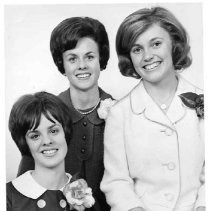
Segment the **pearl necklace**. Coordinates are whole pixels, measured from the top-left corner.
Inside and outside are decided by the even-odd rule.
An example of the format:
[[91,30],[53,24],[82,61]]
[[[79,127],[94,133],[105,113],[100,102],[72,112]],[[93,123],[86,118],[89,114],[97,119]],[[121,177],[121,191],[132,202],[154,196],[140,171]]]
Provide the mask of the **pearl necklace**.
[[99,98],[99,99],[95,106],[90,110],[86,112],[82,112],[81,110],[77,109],[74,107],[76,111],[78,111],[80,114],[85,115],[86,115],[93,112],[97,107],[99,104],[101,100],[101,98]]

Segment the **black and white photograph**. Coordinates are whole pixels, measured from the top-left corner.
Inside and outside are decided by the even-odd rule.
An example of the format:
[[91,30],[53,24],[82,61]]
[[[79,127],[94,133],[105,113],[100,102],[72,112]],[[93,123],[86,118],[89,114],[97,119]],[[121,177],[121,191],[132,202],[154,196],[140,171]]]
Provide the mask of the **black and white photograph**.
[[4,18],[4,101],[3,128],[5,132],[4,143],[5,171],[3,183],[4,190],[3,197],[5,211],[26,210],[66,211],[70,210],[87,211],[207,211],[205,171],[206,148],[206,97],[208,93],[206,89],[206,73],[205,38],[204,2],[176,2],[140,3],[107,3],[9,4],[3,4]]

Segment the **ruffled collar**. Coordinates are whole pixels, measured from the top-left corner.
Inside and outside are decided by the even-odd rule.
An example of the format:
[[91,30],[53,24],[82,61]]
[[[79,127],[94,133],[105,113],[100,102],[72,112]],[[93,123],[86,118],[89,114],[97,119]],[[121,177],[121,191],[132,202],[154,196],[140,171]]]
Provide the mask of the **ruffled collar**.
[[[31,174],[32,171],[31,170],[26,172],[12,181],[13,186],[22,194],[27,197],[34,199],[36,199],[42,195],[42,194],[48,190],[49,189],[47,189],[43,187],[35,181]],[[71,176],[69,173],[66,173],[68,180],[66,184],[70,182]],[[64,186],[60,189],[58,190],[63,191]]]

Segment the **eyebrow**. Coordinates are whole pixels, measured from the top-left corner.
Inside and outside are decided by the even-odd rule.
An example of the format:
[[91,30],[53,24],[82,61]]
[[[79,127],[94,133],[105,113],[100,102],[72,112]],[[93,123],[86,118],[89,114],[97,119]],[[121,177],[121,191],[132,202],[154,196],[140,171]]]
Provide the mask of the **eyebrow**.
[[[76,53],[72,53],[70,52],[65,55],[67,56],[77,56],[77,54]],[[92,54],[96,54],[96,53],[92,51],[89,51],[85,53],[85,55]]]
[[[52,123],[52,125],[51,125],[47,128],[48,130],[54,127],[55,126],[59,126],[59,124],[57,123]],[[31,129],[32,130],[27,130],[29,131],[25,134],[27,135],[29,133],[38,132],[38,130],[36,128],[35,130]]]
[[[155,37],[150,40],[148,41],[151,42],[152,42],[158,39],[164,40],[163,39],[162,37]],[[137,46],[143,46],[141,44],[135,43],[134,43],[132,47]]]
[[159,39],[163,40],[165,38],[160,37],[156,37],[154,38],[153,38],[149,41],[155,41],[153,40]]

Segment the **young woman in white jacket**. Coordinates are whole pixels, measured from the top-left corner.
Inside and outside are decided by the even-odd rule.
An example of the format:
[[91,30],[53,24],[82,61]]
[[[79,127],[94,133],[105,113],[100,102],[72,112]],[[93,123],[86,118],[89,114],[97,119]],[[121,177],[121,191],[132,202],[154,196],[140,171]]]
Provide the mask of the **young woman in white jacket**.
[[170,11],[160,7],[155,7],[150,9],[141,9],[128,16],[119,27],[116,39],[116,45],[120,70],[123,75],[140,78],[139,84],[126,96],[115,105],[111,110],[106,123],[105,132],[105,153],[104,157],[105,171],[101,185],[101,189],[105,194],[108,203],[111,207],[111,211],[197,211],[205,210],[204,181],[204,166],[203,113],[203,97],[202,90],[193,85],[178,74],[178,70],[188,68],[191,64],[191,59],[188,55],[190,50],[186,32],[181,24]]

